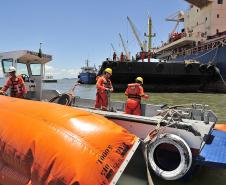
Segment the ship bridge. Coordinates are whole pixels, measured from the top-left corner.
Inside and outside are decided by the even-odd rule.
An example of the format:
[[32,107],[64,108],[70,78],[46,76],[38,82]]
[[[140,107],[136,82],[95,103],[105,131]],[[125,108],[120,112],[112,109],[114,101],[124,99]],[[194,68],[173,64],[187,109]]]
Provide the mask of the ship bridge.
[[185,1],[198,7],[199,8],[201,8],[205,6],[210,2],[213,0],[185,0]]

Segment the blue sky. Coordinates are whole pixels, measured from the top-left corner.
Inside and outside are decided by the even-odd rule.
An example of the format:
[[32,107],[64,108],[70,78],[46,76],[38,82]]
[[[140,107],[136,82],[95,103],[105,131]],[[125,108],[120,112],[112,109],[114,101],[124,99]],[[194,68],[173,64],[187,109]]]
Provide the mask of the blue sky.
[[112,42],[115,48],[119,53],[123,50],[119,38],[118,33],[122,34],[127,44],[127,48],[134,54],[140,49],[132,33],[126,18],[128,15],[136,26],[141,39],[147,28],[147,20],[148,14],[151,15],[153,22],[153,32],[157,33],[153,41],[155,47],[162,41],[167,40],[168,34],[173,28],[175,23],[168,22],[164,21],[167,16],[171,15],[179,10],[187,10],[188,4],[183,0],[37,0],[1,0],[0,22],[1,23],[0,40],[0,52],[23,49],[38,51],[39,43],[43,41],[43,52],[53,55],[53,61],[48,66],[49,73],[53,74],[55,78],[70,77],[75,77],[79,71],[80,67],[84,65],[86,59],[88,58],[92,64],[100,65],[105,58],[112,56],[112,50],[110,45]]

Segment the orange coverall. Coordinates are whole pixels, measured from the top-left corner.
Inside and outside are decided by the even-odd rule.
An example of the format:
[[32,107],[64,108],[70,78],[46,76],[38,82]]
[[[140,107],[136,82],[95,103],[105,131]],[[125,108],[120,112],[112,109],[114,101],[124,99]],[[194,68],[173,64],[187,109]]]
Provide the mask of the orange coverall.
[[96,98],[95,108],[101,108],[103,110],[107,110],[108,102],[108,94],[107,90],[113,89],[112,84],[110,80],[111,79],[107,79],[103,76],[102,76],[98,78],[96,85],[97,89]]
[[142,86],[138,83],[134,83],[132,84],[128,84],[128,86],[125,92],[125,95],[128,96],[128,97],[125,108],[125,113],[128,114],[137,115],[141,115],[141,97],[149,98],[148,97],[148,96],[144,94],[144,91]]
[[10,96],[12,97],[23,98],[23,96],[26,92],[27,94],[27,90],[26,88],[22,77],[20,76],[19,76],[15,78],[11,77],[9,78],[4,86],[1,90],[4,94],[10,87]]

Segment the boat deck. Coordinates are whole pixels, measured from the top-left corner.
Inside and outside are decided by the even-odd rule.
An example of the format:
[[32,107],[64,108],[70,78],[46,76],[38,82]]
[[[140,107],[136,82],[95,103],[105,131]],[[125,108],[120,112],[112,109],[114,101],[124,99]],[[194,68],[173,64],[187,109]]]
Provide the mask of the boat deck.
[[226,132],[221,131],[213,130],[212,135],[212,139],[210,143],[206,143],[203,148],[200,154],[201,160],[198,161],[200,164],[209,166],[226,168]]

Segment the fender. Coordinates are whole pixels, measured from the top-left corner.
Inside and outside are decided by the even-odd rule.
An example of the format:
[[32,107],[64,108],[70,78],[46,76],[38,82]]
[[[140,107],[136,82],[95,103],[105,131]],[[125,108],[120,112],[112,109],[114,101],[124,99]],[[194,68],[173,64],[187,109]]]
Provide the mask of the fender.
[[[162,134],[156,138],[156,140],[148,145],[148,155],[149,167],[154,171],[156,175],[166,180],[175,180],[179,179],[185,175],[187,173],[191,166],[192,162],[192,154],[190,149],[187,143],[180,137],[176,135],[172,134]],[[156,148],[163,143],[172,145],[176,147],[179,152],[181,160],[180,161],[179,165],[175,169],[171,171],[167,171],[162,169],[158,166],[158,162],[155,160],[154,156]]]

